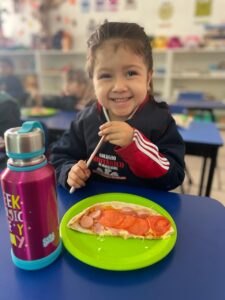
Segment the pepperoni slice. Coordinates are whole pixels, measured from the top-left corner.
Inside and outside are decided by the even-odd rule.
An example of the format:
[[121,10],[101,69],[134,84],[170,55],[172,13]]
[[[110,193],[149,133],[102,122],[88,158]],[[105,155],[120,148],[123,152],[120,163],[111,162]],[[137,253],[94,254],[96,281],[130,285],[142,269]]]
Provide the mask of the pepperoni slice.
[[162,216],[149,216],[147,219],[153,235],[157,237],[163,236],[170,228],[171,226],[170,222],[166,217]]
[[109,227],[115,227],[119,225],[124,219],[124,215],[118,211],[114,209],[105,209],[107,210],[103,210],[101,215],[99,219],[98,218],[98,222],[104,226]]
[[116,228],[121,229],[126,229],[133,225],[135,222],[137,218],[135,216],[128,214],[130,215],[126,215],[125,213],[123,221],[117,226],[116,227]]
[[127,229],[128,232],[132,234],[140,236],[144,236],[149,230],[149,224],[147,220],[145,219],[140,218],[136,218],[136,220],[133,225],[128,228]]
[[89,228],[93,225],[94,221],[93,223],[93,218],[92,218],[89,216],[84,215],[83,217],[82,215],[82,217],[79,223],[80,223],[81,227],[85,228]]

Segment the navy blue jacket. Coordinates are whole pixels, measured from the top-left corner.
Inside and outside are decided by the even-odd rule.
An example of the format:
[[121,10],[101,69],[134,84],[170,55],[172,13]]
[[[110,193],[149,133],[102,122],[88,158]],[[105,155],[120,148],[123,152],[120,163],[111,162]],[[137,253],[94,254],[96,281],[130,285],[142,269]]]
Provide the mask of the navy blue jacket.
[[[184,178],[184,156],[185,150],[184,143],[178,131],[174,120],[169,112],[168,107],[165,103],[158,103],[152,98],[143,103],[132,117],[126,122],[135,129],[132,143],[125,147],[121,148],[107,142],[104,143],[94,158],[90,166],[92,174],[89,180],[96,179],[113,182],[131,184],[165,190],[170,190],[175,188],[183,182]],[[70,129],[64,133],[60,140],[56,142],[52,149],[50,160],[55,168],[58,181],[62,186],[68,189],[69,187],[66,182],[69,170],[79,159],[87,160],[96,146],[99,140],[99,126],[107,121],[102,108],[97,102],[77,114],[75,119],[71,124]]]

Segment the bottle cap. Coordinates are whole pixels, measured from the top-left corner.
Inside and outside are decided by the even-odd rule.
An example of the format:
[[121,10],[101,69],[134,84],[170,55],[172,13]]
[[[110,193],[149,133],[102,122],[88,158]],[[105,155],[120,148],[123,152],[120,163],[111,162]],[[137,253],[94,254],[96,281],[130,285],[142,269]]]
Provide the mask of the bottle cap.
[[45,146],[44,148],[45,142],[44,131],[41,123],[34,121],[28,121],[23,123],[21,127],[12,128],[7,130],[4,135],[6,152],[7,156],[14,159],[28,159],[36,157],[42,155],[45,151]]

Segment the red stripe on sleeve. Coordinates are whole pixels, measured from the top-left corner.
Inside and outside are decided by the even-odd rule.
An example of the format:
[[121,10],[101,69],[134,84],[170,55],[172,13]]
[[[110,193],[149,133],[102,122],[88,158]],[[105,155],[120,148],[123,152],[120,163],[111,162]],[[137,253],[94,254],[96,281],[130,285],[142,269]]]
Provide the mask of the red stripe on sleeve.
[[135,128],[134,133],[133,142],[126,147],[117,149],[116,152],[126,161],[133,173],[137,176],[147,178],[157,178],[162,176],[168,172],[170,165],[170,163],[167,158],[162,155],[159,151],[157,146],[149,141],[149,140],[136,129]]

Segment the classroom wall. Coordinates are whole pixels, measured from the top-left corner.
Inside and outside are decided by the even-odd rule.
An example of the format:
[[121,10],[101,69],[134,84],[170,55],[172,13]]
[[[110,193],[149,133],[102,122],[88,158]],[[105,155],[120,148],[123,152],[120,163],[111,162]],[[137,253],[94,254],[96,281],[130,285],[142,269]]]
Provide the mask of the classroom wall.
[[[204,24],[208,22],[214,24],[225,23],[225,0],[157,0],[120,0],[116,1],[98,0],[67,0],[57,8],[52,9],[50,15],[50,21],[52,34],[56,33],[58,30],[63,29],[71,33],[74,41],[73,46],[77,51],[84,51],[86,47],[86,40],[93,28],[93,27],[107,19],[110,21],[124,21],[137,22],[145,27],[146,31],[149,35],[163,35],[170,36],[174,35],[183,36],[196,34],[201,36],[204,32]],[[15,39],[22,44],[29,45],[33,34],[37,34],[40,29],[40,25],[35,17],[35,10],[37,6],[33,5],[39,1],[23,1],[23,7],[16,10],[12,0],[0,0],[0,8],[7,7],[8,13],[3,16],[3,27],[6,35]],[[197,3],[200,5],[211,1],[211,11],[206,16],[198,16],[195,11]]]
[[[196,16],[195,14],[196,0],[173,0],[169,1],[161,0],[143,0],[131,1],[135,4],[129,6],[125,0],[115,1],[119,4],[114,9],[109,5],[109,1],[100,1],[90,0],[90,7],[86,12],[82,7],[82,1],[76,1],[77,5],[72,6],[68,3],[61,5],[60,9],[52,11],[51,18],[52,29],[54,33],[61,28],[63,23],[65,30],[67,30],[73,34],[74,42],[74,47],[79,51],[83,51],[86,47],[86,40],[90,33],[89,26],[91,20],[93,20],[94,25],[101,23],[106,19],[110,21],[124,21],[137,22],[145,27],[146,32],[150,35],[164,35],[168,36],[177,35],[182,37],[186,35],[191,35],[196,34],[201,36],[204,32],[204,24],[208,22],[209,23],[218,24],[222,22],[225,23],[225,0],[212,0],[210,16]],[[161,19],[160,14],[166,6],[169,11],[171,17],[167,19]],[[76,21],[76,26],[73,26],[69,21],[66,25],[66,17],[68,21],[70,19]],[[101,9],[97,7],[96,2],[104,2]],[[56,18],[61,17],[61,22]]]

